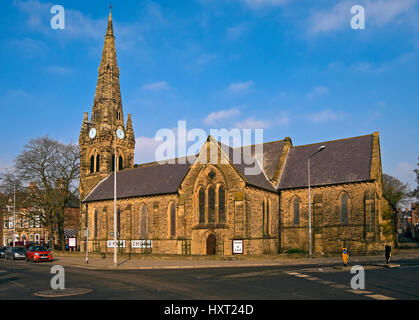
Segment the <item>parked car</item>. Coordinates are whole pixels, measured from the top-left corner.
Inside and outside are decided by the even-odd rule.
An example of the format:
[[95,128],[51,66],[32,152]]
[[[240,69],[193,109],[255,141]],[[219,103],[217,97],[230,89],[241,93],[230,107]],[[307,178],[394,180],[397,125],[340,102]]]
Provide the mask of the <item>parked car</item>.
[[30,246],[27,251],[26,254],[26,261],[29,262],[35,262],[44,261],[49,262],[53,261],[53,257],[51,253],[47,248],[43,246],[36,245],[34,246]]
[[0,258],[5,258],[6,247],[2,246],[0,248]]
[[8,247],[6,248],[5,257],[7,259],[15,260],[20,259],[25,259],[26,257],[26,249],[23,247]]

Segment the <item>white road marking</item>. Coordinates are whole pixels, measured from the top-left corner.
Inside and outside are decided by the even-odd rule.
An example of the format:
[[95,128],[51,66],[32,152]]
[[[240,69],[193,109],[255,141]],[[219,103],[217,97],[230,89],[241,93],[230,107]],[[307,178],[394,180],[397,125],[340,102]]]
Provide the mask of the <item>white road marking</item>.
[[371,295],[365,295],[368,297],[378,300],[397,300],[391,297],[386,296],[378,294],[375,294]]

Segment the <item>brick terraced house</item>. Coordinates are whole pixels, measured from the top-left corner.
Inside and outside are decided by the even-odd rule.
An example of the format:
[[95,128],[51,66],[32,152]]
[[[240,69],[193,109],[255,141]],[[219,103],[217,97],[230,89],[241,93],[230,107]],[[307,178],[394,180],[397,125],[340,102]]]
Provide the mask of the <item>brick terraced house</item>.
[[[291,138],[263,144],[263,163],[259,164],[260,174],[248,175],[247,165],[233,161],[234,155],[255,154],[256,147],[230,148],[210,136],[192,164],[175,158],[174,163],[134,165],[135,140],[131,116],[124,123],[112,19],[110,14],[91,118],[85,114],[80,135],[81,165],[80,192],[82,203],[82,226],[89,228],[88,251],[113,252],[114,210],[113,206],[115,163],[117,168],[117,227],[120,251],[133,253],[180,254],[204,255],[209,254],[232,255],[234,240],[244,254],[271,254],[296,249],[308,251],[308,183],[307,160],[321,146],[327,147],[311,159],[312,240],[314,253],[339,252],[345,243],[352,252],[370,252],[383,250],[385,244],[394,244],[394,212],[382,194],[382,174],[379,133],[303,146],[293,146]],[[117,141],[117,155],[114,154],[115,133],[118,128],[126,135]],[[218,160],[214,162],[204,161],[213,156]],[[87,244],[82,240],[81,249]]]

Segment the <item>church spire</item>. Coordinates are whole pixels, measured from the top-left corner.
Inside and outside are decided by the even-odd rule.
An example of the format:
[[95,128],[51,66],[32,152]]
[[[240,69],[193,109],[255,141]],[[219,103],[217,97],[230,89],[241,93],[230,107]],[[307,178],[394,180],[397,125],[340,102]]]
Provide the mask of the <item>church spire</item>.
[[123,116],[119,79],[119,70],[117,60],[112,17],[112,11],[110,10],[107,28],[106,32],[102,56],[98,72],[98,78],[92,114],[92,121],[97,122],[113,127],[124,124]]

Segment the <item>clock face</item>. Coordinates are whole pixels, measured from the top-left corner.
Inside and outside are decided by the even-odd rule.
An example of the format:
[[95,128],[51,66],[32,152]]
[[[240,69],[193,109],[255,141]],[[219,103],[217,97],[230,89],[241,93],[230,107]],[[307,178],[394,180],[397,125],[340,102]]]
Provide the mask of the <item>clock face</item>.
[[97,132],[95,128],[92,128],[89,133],[89,137],[92,139],[96,137]]
[[118,128],[118,130],[116,132],[118,138],[122,140],[122,138],[123,140],[125,135],[124,132],[122,128]]

